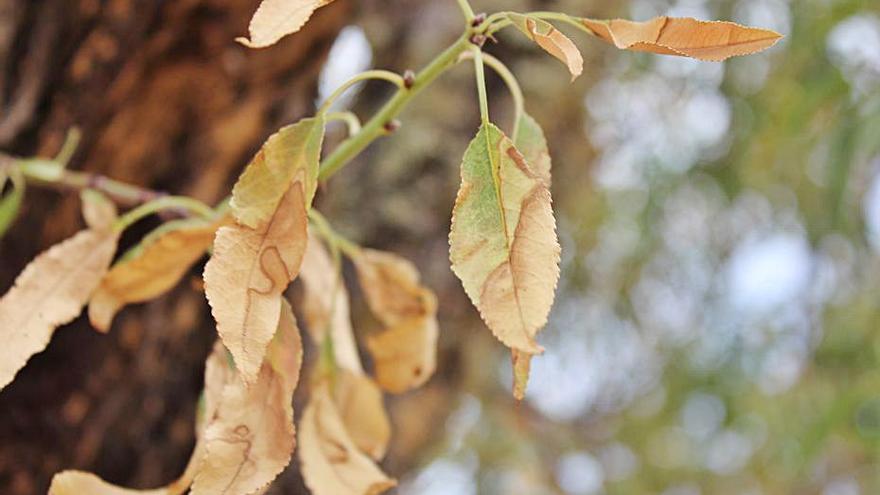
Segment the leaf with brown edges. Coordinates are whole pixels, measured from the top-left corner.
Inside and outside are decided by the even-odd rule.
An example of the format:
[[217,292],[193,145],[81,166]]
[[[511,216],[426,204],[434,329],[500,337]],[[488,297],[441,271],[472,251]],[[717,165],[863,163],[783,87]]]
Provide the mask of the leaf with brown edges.
[[195,263],[203,257],[213,241],[218,228],[229,223],[232,219],[227,215],[212,222],[198,219],[177,220],[165,224],[146,237],[140,244],[125,254],[106,274],[89,302],[89,319],[95,328],[103,332],[108,331],[115,316],[121,308],[128,304],[144,302],[157,298],[172,289],[189,271]]
[[780,34],[770,30],[749,27],[730,22],[718,21],[703,21],[690,18],[680,18],[661,16],[640,23],[622,19],[608,20],[580,19],[581,23],[599,38],[621,49],[689,57],[706,61],[722,61],[731,57],[757,53],[773,46],[782,38]]
[[113,231],[84,230],[41,254],[31,262],[17,278],[14,285],[0,300],[0,338],[4,343],[0,355],[0,390],[10,382],[31,356],[44,350],[56,328],[71,321],[77,317],[106,272],[116,250],[118,233]]

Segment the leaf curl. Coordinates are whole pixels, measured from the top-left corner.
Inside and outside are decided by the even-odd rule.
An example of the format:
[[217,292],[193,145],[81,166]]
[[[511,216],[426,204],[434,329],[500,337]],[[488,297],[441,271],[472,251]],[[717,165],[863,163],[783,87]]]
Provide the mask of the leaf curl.
[[537,44],[545,51],[565,64],[571,75],[572,82],[583,73],[583,58],[577,46],[565,35],[548,22],[528,15],[513,13],[506,15],[520,31]]

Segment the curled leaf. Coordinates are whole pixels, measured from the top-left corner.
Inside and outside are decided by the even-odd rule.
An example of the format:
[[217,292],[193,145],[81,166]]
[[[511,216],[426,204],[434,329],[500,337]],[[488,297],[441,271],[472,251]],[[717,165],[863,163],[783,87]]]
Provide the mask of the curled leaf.
[[250,39],[240,37],[235,40],[251,48],[259,48],[271,46],[285,36],[299,31],[317,9],[332,2],[334,0],[263,0],[251,19],[249,27]]
[[84,230],[41,254],[33,260],[17,278],[14,285],[0,300],[0,338],[4,343],[0,356],[0,390],[6,386],[32,355],[42,351],[47,346],[51,336],[57,327],[71,321],[78,315],[106,272],[116,249],[118,232]]
[[91,229],[100,231],[109,230],[117,218],[118,214],[116,206],[112,201],[98,191],[87,189],[83,189],[80,194],[82,205],[82,213],[87,226]]
[[270,136],[234,185],[230,207],[239,224],[253,228],[258,228],[266,223],[276,210],[279,203],[293,181],[301,182],[308,210],[311,204],[317,187],[318,166],[324,133],[324,117],[320,116],[303,119],[295,124],[287,126]]
[[291,185],[265,226],[255,229],[238,224],[219,228],[214,243],[214,253],[206,265],[204,275],[206,294],[216,321],[219,335],[233,357],[237,368],[247,383],[254,383],[258,378],[267,347],[277,329],[281,307],[281,294],[299,271],[307,241],[307,214],[303,184],[299,181]]
[[289,463],[294,449],[295,433],[293,421],[292,396],[298,382],[302,358],[302,343],[293,313],[285,301],[282,306],[278,330],[270,346],[256,383],[248,387],[240,375],[229,371],[225,373],[226,381],[212,417],[208,419],[204,437],[204,453],[198,465],[192,489],[192,495],[226,493],[243,495],[256,493],[274,480]]
[[376,460],[382,459],[386,453],[391,434],[391,427],[383,401],[382,392],[373,380],[367,376],[342,370],[336,377],[333,397],[341,418],[351,439],[358,449]]
[[583,71],[583,58],[577,47],[570,39],[551,24],[541,19],[522,14],[510,13],[508,17],[518,29],[530,39],[539,45],[545,51],[565,64],[571,74],[573,82]]
[[424,384],[434,373],[436,366],[436,349],[438,337],[437,310],[436,298],[430,290],[420,284],[417,270],[410,262],[396,255],[379,251],[365,249],[359,251],[352,259],[357,270],[361,286],[371,310],[385,327],[382,331],[367,338],[367,347],[373,357],[377,381],[384,389],[394,393],[400,393]]
[[299,453],[302,474],[307,486],[314,495],[377,495],[395,486],[396,482],[383,473],[369,457],[360,451],[352,439],[339,412],[326,383],[322,383],[313,391],[300,423],[300,444]]
[[731,22],[715,21],[703,21],[690,18],[678,18],[662,16],[641,23],[621,19],[607,20],[579,19],[583,24],[597,36],[621,49],[689,57],[706,61],[722,61],[731,57],[752,54],[770,48],[782,38],[780,34],[770,30],[742,26]]
[[355,374],[363,374],[363,369],[354,338],[349,309],[349,298],[339,267],[332,260],[319,239],[314,236],[310,236],[303,262],[300,277],[304,286],[303,315],[313,341],[319,346],[323,343],[328,333],[332,339],[336,365]]
[[552,304],[559,273],[560,248],[556,236],[550,193],[544,181],[512,143],[495,125],[483,125],[469,146],[462,165],[462,182],[455,204],[450,235],[450,256],[453,270],[462,282],[466,292],[495,336],[512,349],[532,355],[543,351],[533,338],[545,324]]
[[152,300],[167,292],[177,284],[197,261],[203,257],[213,241],[218,228],[230,222],[229,215],[212,222],[196,219],[176,220],[161,226],[123,256],[104,277],[89,302],[89,318],[94,327],[103,332],[108,331],[115,315],[124,305]]

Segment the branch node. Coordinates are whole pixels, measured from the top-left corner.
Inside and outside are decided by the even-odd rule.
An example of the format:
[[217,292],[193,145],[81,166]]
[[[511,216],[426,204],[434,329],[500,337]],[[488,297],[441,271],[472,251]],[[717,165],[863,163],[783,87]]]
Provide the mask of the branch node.
[[470,43],[479,47],[482,48],[488,38],[485,35],[478,33],[473,35],[469,38]]
[[472,19],[471,26],[475,28],[480,26],[481,25],[485,22],[487,18],[487,14],[485,13],[479,13]]
[[391,134],[397,131],[402,125],[400,121],[396,119],[391,119],[393,120],[388,121],[384,124],[383,128],[387,134]]
[[415,85],[416,79],[416,75],[414,71],[410,70],[406,70],[403,75],[404,87],[407,89],[411,89]]

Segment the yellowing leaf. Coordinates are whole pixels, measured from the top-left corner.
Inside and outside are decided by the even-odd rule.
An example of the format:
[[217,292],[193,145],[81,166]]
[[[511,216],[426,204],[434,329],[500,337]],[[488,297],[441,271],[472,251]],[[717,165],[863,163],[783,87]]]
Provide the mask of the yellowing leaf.
[[774,31],[743,26],[731,22],[711,21],[702,21],[690,18],[677,18],[662,16],[643,22],[635,22],[621,19],[605,20],[581,19],[582,23],[597,36],[621,49],[690,57],[706,61],[722,61],[730,57],[750,54],[762,51],[774,45],[782,36]]
[[44,350],[57,326],[70,322],[78,315],[105,273],[115,252],[118,234],[114,232],[101,232],[85,230],[46,251],[33,260],[17,278],[13,287],[0,300],[0,339],[4,343],[0,352],[0,390],[6,386],[32,355]]
[[333,396],[341,418],[351,439],[358,449],[376,460],[382,459],[386,453],[391,434],[391,427],[383,401],[382,392],[373,380],[365,375],[357,374],[342,370],[336,377]]
[[295,124],[283,128],[273,135],[269,137],[235,184],[230,205],[233,213],[240,224],[252,228],[258,228],[263,225],[272,217],[281,199],[294,181],[301,183],[307,211],[311,204],[317,187],[318,166],[324,131],[324,120],[322,116],[303,119]]
[[525,160],[533,171],[541,177],[545,184],[549,189],[551,182],[551,172],[552,164],[547,142],[540,125],[529,115],[524,112],[517,125],[515,146],[521,152]]
[[303,184],[298,181],[292,185],[264,226],[256,230],[242,225],[225,226],[218,230],[214,244],[214,252],[206,266],[204,276],[206,293],[221,339],[234,358],[237,368],[246,383],[252,384],[257,380],[267,347],[277,329],[281,307],[281,294],[299,271],[307,241],[307,214]]
[[400,393],[424,384],[435,371],[438,333],[436,297],[430,290],[420,284],[417,270],[410,262],[394,254],[365,249],[352,258],[358,273],[361,286],[371,310],[385,327],[382,332],[367,337],[367,346],[373,357],[377,381],[384,389],[394,393]]
[[124,305],[148,301],[157,298],[175,286],[198,260],[202,258],[213,241],[217,229],[231,220],[227,215],[214,222],[199,220],[180,220],[167,223],[145,238],[141,244],[130,251],[110,269],[89,302],[89,317],[93,326],[103,332],[108,331],[115,315]]
[[314,495],[377,495],[395,486],[396,482],[384,474],[369,457],[359,450],[349,434],[326,383],[320,385],[313,391],[300,423],[300,444],[299,453],[302,474],[307,486]]
[[315,10],[334,1],[332,0],[263,0],[251,20],[249,27],[250,39],[240,37],[235,40],[246,46],[253,48],[260,48],[273,45],[284,36],[298,32],[309,19]]
[[303,315],[308,327],[309,333],[316,344],[320,346],[328,333],[332,339],[335,358],[337,366],[357,374],[363,374],[363,369],[354,339],[349,310],[349,298],[339,268],[333,262],[320,241],[314,236],[310,236],[302,266],[300,277],[304,285]]
[[80,194],[82,205],[82,214],[87,225],[90,229],[101,231],[110,229],[117,218],[118,214],[115,204],[102,194],[94,190],[84,189]]
[[191,493],[210,495],[224,493],[245,495],[256,493],[274,480],[290,462],[295,443],[295,433],[293,421],[292,397],[298,381],[302,359],[302,343],[293,313],[286,301],[282,306],[278,330],[270,347],[256,383],[248,386],[239,375],[233,373],[225,385],[214,415],[208,422],[205,432],[204,453],[197,469]]
[[548,53],[565,64],[572,76],[572,81],[583,73],[583,58],[575,44],[566,36],[551,24],[543,20],[526,15],[510,13],[508,17],[518,29]]
[[510,348],[530,354],[540,353],[542,349],[533,339],[545,324],[552,304],[559,271],[560,248],[557,240],[549,190],[538,173],[534,171],[510,140],[494,124],[483,125],[469,146],[462,165],[462,183],[454,207],[450,240],[452,269],[461,280],[466,292],[495,336]]

